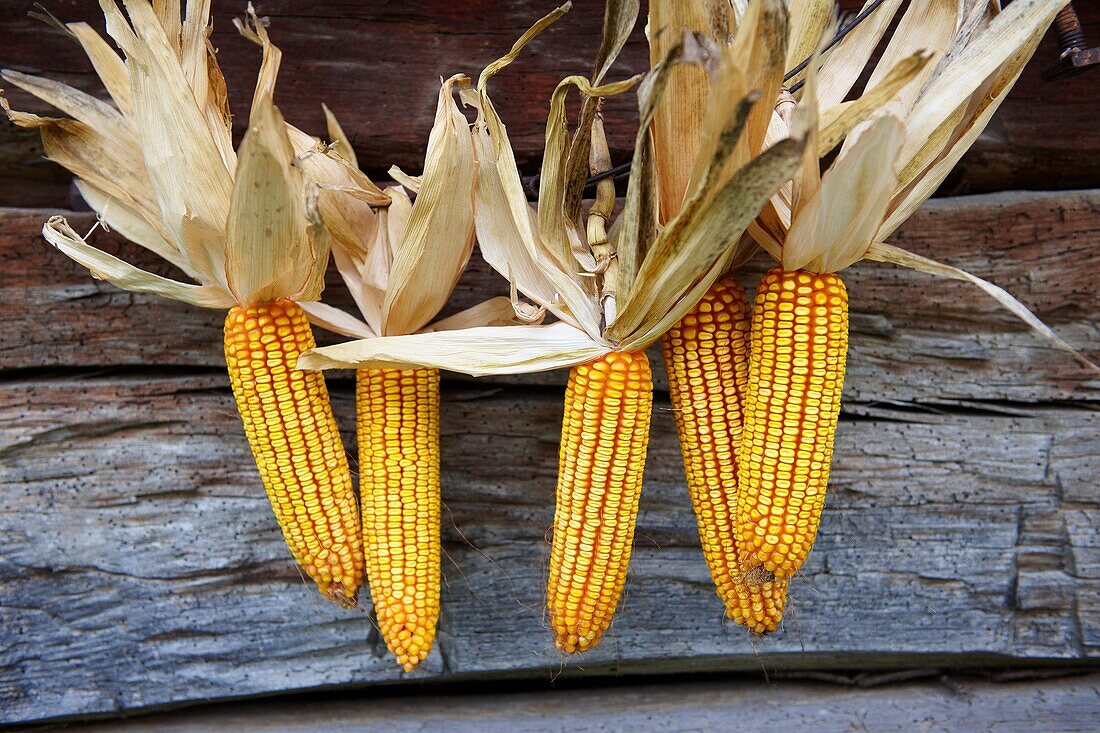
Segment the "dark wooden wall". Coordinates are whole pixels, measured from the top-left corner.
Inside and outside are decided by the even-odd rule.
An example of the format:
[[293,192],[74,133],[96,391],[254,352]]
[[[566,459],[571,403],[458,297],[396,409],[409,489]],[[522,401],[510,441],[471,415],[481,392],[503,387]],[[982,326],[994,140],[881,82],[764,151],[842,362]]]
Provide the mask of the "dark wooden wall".
[[[484,65],[503,54],[530,23],[558,3],[551,1],[500,2],[496,0],[337,2],[266,0],[257,4],[258,13],[270,17],[272,38],[286,52],[276,100],[289,120],[319,135],[325,129],[320,104],[325,101],[345,126],[364,168],[381,174],[393,163],[416,170],[420,164],[433,114],[437,89],[432,80],[460,72],[475,78]],[[995,122],[963,162],[948,186],[957,194],[1014,189],[1062,189],[1100,186],[1100,125],[1096,125],[1096,77],[1084,76],[1048,84],[1040,81],[1040,71],[1057,57],[1057,45],[1051,32]],[[527,48],[520,60],[493,81],[494,98],[504,112],[519,162],[534,173],[541,152],[548,98],[556,82],[566,74],[586,73],[599,38],[602,3],[597,0],[577,0],[574,9]],[[105,95],[78,45],[26,14],[34,4],[25,0],[1,0],[0,5],[0,65],[29,73],[44,73],[100,95]],[[69,177],[60,168],[41,162],[35,136],[15,129],[6,120],[0,123],[0,200],[12,206],[66,206],[69,201]],[[244,2],[215,2],[215,42],[223,70],[235,94],[231,100],[240,131],[259,61],[259,48],[240,39],[230,21],[243,13]],[[633,99],[626,96],[609,102],[608,133],[615,162],[628,159],[634,136]],[[84,19],[101,28],[97,0],[59,0],[45,5],[63,20]],[[623,77],[643,69],[648,57],[640,25],[616,67]],[[1086,33],[1100,45],[1100,2],[1077,2]],[[46,111],[47,107],[15,89],[10,96],[30,111]],[[858,7],[862,3],[844,0],[844,8]]]
[[[698,547],[663,383],[658,399],[635,557],[622,614],[603,645],[576,663],[553,652],[542,609],[563,375],[445,382],[443,415],[446,581],[439,645],[421,671],[405,676],[387,656],[364,610],[348,613],[322,603],[297,576],[268,509],[232,405],[220,350],[220,315],[106,287],[43,243],[38,230],[50,213],[72,207],[68,175],[40,159],[34,140],[4,124],[0,131],[0,330],[0,723],[125,713],[184,703],[337,686],[691,672],[850,669],[897,670],[1037,666],[1073,671],[1100,659],[1100,379],[1049,347],[974,289],[882,265],[860,264],[847,275],[854,310],[850,368],[831,493],[818,547],[792,591],[792,610],[781,632],[755,643],[723,618]],[[1100,357],[1100,107],[1092,97],[1100,72],[1046,85],[1038,73],[1057,53],[1048,37],[997,119],[943,193],[924,208],[895,237],[900,245],[966,268],[1012,290],[1071,343]],[[286,55],[277,98],[289,120],[320,132],[322,99],[338,113],[366,168],[380,172],[393,162],[417,171],[440,74],[479,72],[551,2],[263,2],[257,4]],[[546,101],[556,77],[586,70],[598,32],[600,3],[584,0],[494,84],[520,160],[530,171],[537,167]],[[0,64],[96,88],[88,65],[66,38],[24,17],[31,3],[1,0]],[[228,23],[243,6],[218,1],[215,38],[238,112],[244,110],[258,54]],[[456,291],[451,310],[503,290],[501,282],[476,260]],[[632,137],[628,101],[611,110],[612,146],[621,159]],[[341,425],[352,428],[351,382],[338,373],[330,380]],[[63,20],[96,18],[95,1],[48,3]],[[1078,2],[1090,36],[1100,44],[1100,3]],[[104,234],[96,240],[155,270],[159,264]],[[625,52],[622,73],[639,69],[646,54],[638,37]],[[328,295],[338,305],[349,300],[334,280]],[[751,286],[766,263],[758,261],[743,274]],[[75,229],[90,228],[90,214],[71,214]],[[1090,688],[1074,683],[1071,706]],[[43,110],[15,93],[16,106]]]

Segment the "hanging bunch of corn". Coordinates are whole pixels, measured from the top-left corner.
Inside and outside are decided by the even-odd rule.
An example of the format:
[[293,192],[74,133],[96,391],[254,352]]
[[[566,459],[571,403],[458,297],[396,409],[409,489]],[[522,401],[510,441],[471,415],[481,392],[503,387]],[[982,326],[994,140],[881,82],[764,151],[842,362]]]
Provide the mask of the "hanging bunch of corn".
[[[884,261],[979,285],[1061,348],[1073,350],[1004,291],[969,274],[883,243],[932,193],[982,130],[1013,84],[1064,0],[1017,0],[1002,11],[986,0],[913,0],[871,73],[865,94],[853,103],[843,101],[891,22],[901,0],[886,3],[808,71],[800,97],[778,104],[770,134],[782,139],[792,118],[810,118],[812,145],[791,185],[781,189],[749,229],[752,235],[779,263],[760,284],[752,314],[751,345],[740,451],[735,530],[742,571],[751,582],[789,579],[801,568],[813,545],[825,498],[844,377],[848,326],[848,295],[838,272],[861,259]],[[843,142],[838,157],[821,175],[819,159]],[[865,120],[850,136],[838,128],[841,120],[854,117]],[[884,101],[885,109],[866,119]]]
[[[702,548],[718,593],[731,619],[762,632],[773,629],[781,615],[786,596],[786,582],[781,580],[750,584],[742,579],[733,527],[736,511],[737,453],[741,432],[741,403],[748,374],[749,298],[738,281],[726,275],[718,278],[697,305],[662,337],[662,348],[691,500],[696,514]],[[651,61],[657,63],[689,32],[732,58],[759,58],[760,64],[733,64],[754,74],[743,81],[709,74],[701,66],[681,65],[673,70],[651,126],[659,225],[666,226],[680,212],[694,178],[701,173],[695,166],[699,148],[704,142],[708,99],[729,99],[727,84],[739,82],[760,92],[762,100],[773,100],[778,94],[788,53],[788,35],[798,38],[821,33],[823,28],[799,12],[788,18],[782,3],[755,2],[737,19],[732,5],[715,6],[707,1],[653,0],[649,6],[648,32]],[[772,110],[768,103],[760,103],[752,111],[736,153],[743,159],[762,149]],[[738,28],[767,27],[765,33],[736,32]],[[753,253],[752,247],[742,247],[737,259]]]
[[[581,198],[586,177],[610,167],[597,103],[601,97],[624,92],[639,80],[605,83],[603,79],[637,19],[638,2],[609,3],[603,42],[591,78],[570,77],[560,82],[551,99],[537,208],[533,211],[526,200],[504,125],[488,95],[488,81],[516,57],[524,44],[569,8],[565,5],[532,27],[504,58],[489,65],[463,99],[478,111],[474,132],[478,164],[476,233],[485,259],[535,304],[535,311],[551,311],[559,321],[550,325],[468,329],[363,340],[316,350],[299,360],[302,368],[431,366],[475,375],[520,373],[569,367],[548,588],[549,615],[558,648],[570,653],[595,647],[610,624],[623,589],[631,550],[647,444],[652,397],[651,371],[644,350],[687,313],[725,271],[744,230],[766,200],[795,172],[806,142],[797,132],[765,149],[747,153],[745,139],[763,136],[763,128],[751,129],[757,95],[745,80],[756,78],[762,60],[745,46],[738,53],[716,55],[690,37],[674,45],[639,86],[641,120],[625,208],[607,236],[615,186],[604,180],[587,218],[582,217]],[[679,213],[657,233],[652,154],[647,141],[655,110],[673,72],[681,63],[712,63],[726,93],[709,101],[694,162],[699,172]],[[567,93],[575,86],[585,96],[572,139],[565,112]],[[754,39],[775,32],[775,25],[758,12],[741,30]],[[769,13],[784,17],[782,0],[768,0]],[[516,304],[527,315],[532,307]]]
[[359,518],[346,456],[320,375],[298,371],[294,362],[315,344],[302,304],[318,299],[330,248],[316,212],[315,194],[296,165],[285,122],[271,99],[281,57],[273,46],[266,46],[246,134],[238,152],[233,149],[225,85],[209,42],[209,2],[189,2],[181,19],[179,3],[126,2],[128,17],[112,2],[103,2],[108,32],[125,54],[123,59],[84,22],[66,26],[87,53],[112,99],[114,106],[57,82],[6,71],[3,78],[72,116],[56,119],[8,110],[14,124],[40,130],[47,157],[73,171],[82,195],[107,225],[176,266],[198,285],[152,275],[90,245],[60,217],[52,217],[43,229],[45,239],[100,278],[127,290],[151,293],[203,307],[229,310],[225,323],[225,353],[233,390],[259,472],[291,553],[326,597],[346,608],[355,605],[364,570]]
[[[394,168],[390,173],[404,184],[381,189],[358,170],[354,152],[334,116],[326,109],[332,146],[291,128],[290,136],[305,172],[319,187],[319,211],[332,237],[335,262],[361,314],[362,320],[320,301],[303,305],[312,323],[344,335],[363,338],[517,322],[509,297],[495,298],[429,325],[447,301],[470,256],[474,240],[474,199],[476,168],[469,126],[453,99],[453,88],[469,84],[465,77],[455,76],[442,83],[422,177],[413,178]],[[440,530],[441,502],[439,436],[440,378],[435,368],[364,368],[357,371],[356,411],[363,535],[368,582],[381,635],[399,663],[409,672],[425,659],[433,646],[440,609],[441,561]],[[249,37],[266,48],[270,43],[263,28],[257,25]]]
[[[718,592],[730,618],[760,633],[774,630],[782,616],[787,596],[787,581],[742,568],[736,536],[738,468],[737,455],[741,440],[744,398],[748,385],[750,313],[748,296],[736,280],[727,276],[718,279],[697,306],[663,336],[662,345],[689,489],[698,524],[702,548]],[[659,59],[676,39],[688,32],[729,56],[761,60],[750,69],[756,74],[742,82],[722,75],[708,75],[701,68],[683,65],[674,70],[654,119],[652,134],[661,225],[671,220],[685,203],[686,190],[700,174],[694,156],[704,136],[706,101],[728,99],[730,83],[745,83],[773,103],[756,105],[737,153],[752,156],[765,145],[776,115],[774,101],[780,96],[785,70],[812,51],[833,21],[833,4],[827,1],[795,4],[788,17],[781,2],[749,2],[738,16],[733,6],[714,7],[705,0],[678,2],[655,0],[650,3],[649,32],[651,59]],[[891,90],[913,79],[925,60],[916,57],[899,60],[892,72]],[[852,113],[838,118],[833,134],[845,135],[860,118]],[[873,98],[852,106],[865,115],[886,98]],[[754,252],[752,247],[743,247],[728,263],[731,269]],[[751,34],[745,30],[764,25],[770,32]]]

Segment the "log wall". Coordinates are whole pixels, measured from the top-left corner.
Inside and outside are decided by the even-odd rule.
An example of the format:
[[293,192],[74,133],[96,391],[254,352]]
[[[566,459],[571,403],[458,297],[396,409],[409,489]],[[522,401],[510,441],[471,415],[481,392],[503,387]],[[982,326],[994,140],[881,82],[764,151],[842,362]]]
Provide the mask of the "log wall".
[[[554,652],[542,608],[564,374],[445,382],[443,416],[445,590],[439,644],[421,671],[400,674],[371,625],[369,606],[347,613],[323,603],[294,570],[266,503],[232,403],[220,350],[220,315],[117,290],[97,281],[44,243],[39,232],[47,216],[62,209],[80,232],[92,227],[92,215],[70,211],[69,177],[39,159],[31,138],[0,130],[0,278],[0,723],[125,714],[190,703],[298,691],[371,687],[373,694],[431,684],[563,679],[590,683],[617,675],[779,671],[953,669],[995,666],[1077,671],[1100,659],[1100,377],[1050,347],[974,288],[868,262],[846,274],[852,298],[852,345],[832,488],[821,535],[804,575],[793,583],[790,616],[779,634],[753,642],[723,617],[698,546],[661,374],[633,567],[622,612],[602,646],[575,662]],[[950,183],[949,192],[991,192],[932,200],[896,235],[897,244],[973,271],[1011,290],[1070,342],[1100,359],[1100,143],[1090,91],[1100,75],[1043,85],[1037,73],[1055,54],[1048,38],[996,122]],[[322,99],[336,109],[366,168],[381,172],[393,161],[416,171],[440,73],[476,72],[548,6],[532,2],[294,3],[260,2],[286,55],[277,99],[290,119],[319,130]],[[523,166],[537,168],[545,101],[556,77],[585,69],[599,26],[599,4],[583,2],[496,83],[502,107],[523,111],[508,121]],[[67,40],[24,18],[31,3],[0,1],[0,64],[68,79],[91,90],[91,75]],[[248,87],[259,58],[231,31],[232,5],[218,2],[215,41],[234,93]],[[971,719],[1023,726],[1041,708],[1009,705],[1019,696],[980,688],[972,694],[986,706]],[[453,311],[506,289],[476,258],[448,309]],[[1093,683],[1056,685],[1046,692],[1062,712],[1096,709]],[[337,373],[329,381],[348,448],[353,446],[352,382]],[[612,107],[612,147],[622,159],[632,138],[626,107]],[[98,233],[96,242],[160,273],[168,270],[111,235]],[[76,0],[49,8],[66,19],[95,18],[95,2]],[[699,690],[700,721],[734,703]],[[1091,37],[1100,41],[1098,4],[1078,3]],[[932,691],[903,690],[913,709],[942,704]],[[638,39],[627,48],[622,74],[645,62]],[[326,296],[338,305],[350,302],[333,276]],[[767,265],[761,258],[743,272],[750,287]]]

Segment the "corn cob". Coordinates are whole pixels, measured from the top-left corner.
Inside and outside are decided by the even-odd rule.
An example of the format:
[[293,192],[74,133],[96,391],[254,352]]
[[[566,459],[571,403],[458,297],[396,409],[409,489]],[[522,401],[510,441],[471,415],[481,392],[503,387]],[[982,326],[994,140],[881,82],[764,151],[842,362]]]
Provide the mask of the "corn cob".
[[848,319],[847,292],[837,274],[775,268],[766,274],[758,291],[753,313],[750,365],[739,466],[737,539],[745,572],[789,578],[801,567],[813,545],[823,507],[840,405],[847,347]]
[[558,650],[571,653],[587,650],[597,645],[611,622],[623,590],[632,546],[648,440],[652,403],[652,376],[646,353],[610,352],[601,358],[572,368],[567,388],[559,458],[559,475],[548,588],[548,608]]
[[781,619],[788,584],[785,580],[747,583],[742,572],[735,535],[735,520],[737,508],[737,453],[742,431],[742,402],[748,379],[750,317],[749,298],[739,283],[727,277],[715,283],[701,301],[663,337],[662,347],[689,490],[697,520],[702,549],[718,593],[730,618],[758,633],[774,631]]
[[434,640],[440,605],[440,529],[439,372],[435,369],[360,369],[357,373],[357,424],[360,461],[360,484],[368,579],[379,627],[387,646],[407,672],[412,670],[428,655]]
[[298,356],[316,345],[304,311],[292,301],[282,300],[271,303],[231,308],[225,322],[225,355],[233,391],[257,467],[287,544],[297,562],[316,583],[321,594],[345,608],[354,608],[365,571],[359,518],[345,451],[330,406],[323,375],[294,369]]

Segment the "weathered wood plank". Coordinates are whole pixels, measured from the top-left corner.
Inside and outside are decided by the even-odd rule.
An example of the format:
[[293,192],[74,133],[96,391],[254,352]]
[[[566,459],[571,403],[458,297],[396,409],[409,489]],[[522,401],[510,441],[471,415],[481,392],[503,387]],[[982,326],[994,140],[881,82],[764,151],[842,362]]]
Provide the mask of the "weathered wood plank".
[[[833,487],[818,547],[794,588],[790,620],[776,636],[755,643],[723,617],[700,555],[667,403],[659,399],[632,571],[623,610],[604,644],[575,665],[553,651],[542,611],[546,534],[550,525],[561,393],[558,388],[446,386],[443,414],[446,582],[440,644],[419,673],[403,676],[384,652],[365,611],[348,613],[322,603],[293,570],[263,497],[222,375],[159,377],[107,373],[79,378],[9,378],[0,387],[0,719],[6,722],[136,710],[154,706],[338,685],[500,677],[659,672],[849,667],[905,668],[1018,662],[1073,663],[1100,657],[1100,540],[1095,529],[1099,506],[1093,484],[1100,468],[1100,413],[1085,408],[1028,406],[997,412],[877,410],[875,418],[849,411],[841,423]],[[352,421],[350,381],[334,382],[335,408],[345,426]]]
[[727,731],[734,720],[738,730],[871,731],[909,733],[913,730],[1026,732],[1058,730],[1067,733],[1090,731],[1100,714],[1100,674],[1017,682],[993,682],[973,677],[949,676],[866,688],[786,679],[770,684],[758,679],[614,686],[605,688],[484,694],[435,693],[428,695],[358,698],[349,697],[240,703],[73,728],[83,733],[120,730],[129,733],[235,733],[239,731],[282,731],[286,733],[328,733],[354,728],[406,733],[445,729],[453,733],[559,732],[594,733],[611,730],[654,731]]
[[[277,100],[289,119],[318,134],[325,128],[319,106],[325,101],[339,115],[365,167],[381,174],[393,163],[418,170],[431,123],[439,77],[461,72],[475,76],[484,65],[507,50],[520,33],[555,4],[544,0],[502,4],[485,0],[378,3],[265,0],[257,8],[272,19],[272,36],[286,53]],[[1045,40],[992,125],[963,162],[948,186],[957,193],[1022,188],[1079,188],[1100,186],[1100,131],[1094,123],[1096,109],[1093,76],[1044,83],[1039,72],[1058,57],[1052,32]],[[597,45],[603,3],[585,1],[530,46],[521,61],[494,80],[495,97],[504,113],[519,162],[532,172],[541,154],[547,103],[554,84],[565,75],[587,72]],[[55,76],[93,93],[104,94],[76,44],[27,16],[32,0],[0,1],[0,26],[6,31],[0,66]],[[5,119],[0,124],[0,198],[6,205],[63,207],[70,205],[69,177],[55,166],[44,164],[34,136],[15,130]],[[235,110],[246,111],[259,59],[257,48],[238,37],[230,21],[244,6],[232,3],[215,3],[215,43]],[[609,141],[615,161],[628,160],[636,123],[635,102],[630,94],[607,103]],[[647,53],[640,23],[624,52],[617,74],[626,75],[645,69]],[[102,17],[94,0],[75,0],[51,9],[65,20],[85,20],[100,28]],[[1088,35],[1100,38],[1100,9],[1095,2],[1077,4]],[[17,90],[11,92],[18,106],[40,112],[48,109]],[[859,7],[860,1],[844,0],[844,8]],[[244,115],[237,115],[238,136],[243,130]]]
[[[865,262],[845,272],[853,307],[850,370],[845,393],[850,400],[1094,399],[1100,383],[1069,356],[1053,350],[976,288],[885,265]],[[41,210],[0,210],[0,260],[7,262],[0,284],[0,370],[61,366],[168,365],[222,367],[221,314],[119,290],[91,279],[86,271],[51,249],[41,238],[40,228],[49,213]],[[1092,245],[1100,236],[1100,190],[1068,193],[1008,193],[932,201],[895,238],[901,246],[967,268],[1011,290],[1070,341],[1096,356],[1100,335],[1100,249]],[[468,306],[485,297],[506,292],[505,282],[476,258],[450,303],[450,310]],[[168,274],[162,262],[130,245],[121,250],[116,237],[97,234],[95,240],[111,252],[124,251],[143,267]],[[326,299],[351,307],[342,283],[331,273]],[[745,284],[752,286],[768,263],[762,255],[745,271]],[[73,225],[83,232],[94,222],[87,214],[72,216]],[[544,383],[561,383],[561,373],[533,378]]]

